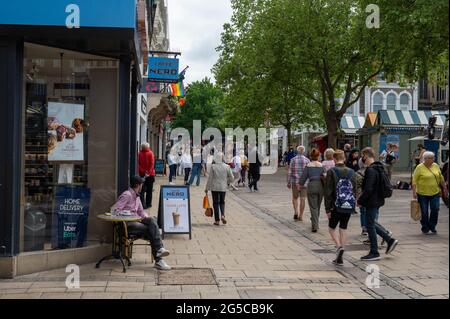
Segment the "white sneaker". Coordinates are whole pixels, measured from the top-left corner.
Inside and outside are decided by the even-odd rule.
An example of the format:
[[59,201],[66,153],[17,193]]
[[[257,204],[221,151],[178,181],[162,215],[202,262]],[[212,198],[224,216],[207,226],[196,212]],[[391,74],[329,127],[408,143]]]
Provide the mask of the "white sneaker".
[[175,185],[175,183],[174,182],[170,182],[169,185]]
[[156,257],[157,256],[158,258],[165,257],[166,257],[170,255],[170,252],[166,249],[163,247],[161,248],[157,251]]
[[172,268],[162,259],[160,260],[159,261],[155,263],[155,268],[156,268],[160,270],[171,270]]

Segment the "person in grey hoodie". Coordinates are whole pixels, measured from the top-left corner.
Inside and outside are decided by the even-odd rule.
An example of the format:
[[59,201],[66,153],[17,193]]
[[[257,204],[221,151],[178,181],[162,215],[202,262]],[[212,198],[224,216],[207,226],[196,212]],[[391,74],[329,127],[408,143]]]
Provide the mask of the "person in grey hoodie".
[[227,223],[225,217],[225,198],[228,185],[234,181],[234,177],[230,166],[224,163],[224,158],[223,153],[220,152],[214,155],[214,160],[209,171],[209,174],[205,189],[205,193],[208,194],[208,191],[211,191],[213,200],[213,204],[214,214],[215,220],[214,225],[219,226],[221,220],[223,224]]

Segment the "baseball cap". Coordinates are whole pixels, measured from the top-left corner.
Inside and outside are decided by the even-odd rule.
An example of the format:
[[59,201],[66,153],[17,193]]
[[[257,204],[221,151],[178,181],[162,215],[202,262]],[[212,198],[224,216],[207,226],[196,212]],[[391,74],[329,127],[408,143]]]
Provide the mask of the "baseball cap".
[[145,180],[141,177],[137,175],[130,177],[130,186],[133,187],[134,187],[140,184],[143,184]]

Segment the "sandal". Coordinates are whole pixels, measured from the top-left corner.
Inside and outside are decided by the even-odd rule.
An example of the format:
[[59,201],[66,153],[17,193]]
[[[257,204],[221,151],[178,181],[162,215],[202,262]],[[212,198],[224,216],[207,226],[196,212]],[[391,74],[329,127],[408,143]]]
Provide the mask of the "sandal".
[[221,216],[221,220],[224,225],[228,223],[227,222],[225,218],[225,216]]
[[298,215],[294,214],[294,220],[298,220],[299,219]]

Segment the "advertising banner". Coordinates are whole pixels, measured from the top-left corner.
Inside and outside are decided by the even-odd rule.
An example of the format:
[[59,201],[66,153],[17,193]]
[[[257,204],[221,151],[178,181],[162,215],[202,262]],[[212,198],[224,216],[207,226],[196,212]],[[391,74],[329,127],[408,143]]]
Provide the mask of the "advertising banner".
[[190,198],[189,187],[185,186],[161,186],[160,199],[158,218],[158,223],[162,229],[163,236],[166,234],[189,234],[191,239],[191,225]]
[[54,102],[48,102],[48,162],[70,162],[68,163],[84,161],[84,104],[77,104]]
[[390,135],[382,135],[380,141],[380,154],[387,148],[387,144],[390,143],[397,146],[398,147],[396,151],[398,157],[399,156],[400,157],[399,151],[400,149],[400,135],[392,134],[388,134]]
[[90,201],[90,189],[82,187],[67,187],[57,187],[55,193],[54,210],[52,228],[52,244],[53,248],[62,249],[79,247],[83,247],[87,233],[87,225]]
[[149,57],[149,61],[148,78],[149,82],[156,82],[175,83],[179,83],[179,60],[174,58]]
[[164,175],[165,173],[165,161],[161,159],[159,159],[155,161],[155,174],[160,175]]
[[75,1],[71,0],[23,0],[19,1],[2,1],[0,12],[0,24],[11,25],[61,26],[66,27],[68,21],[79,21],[81,28],[86,27],[120,28],[135,29],[136,25],[136,0],[79,0]]

